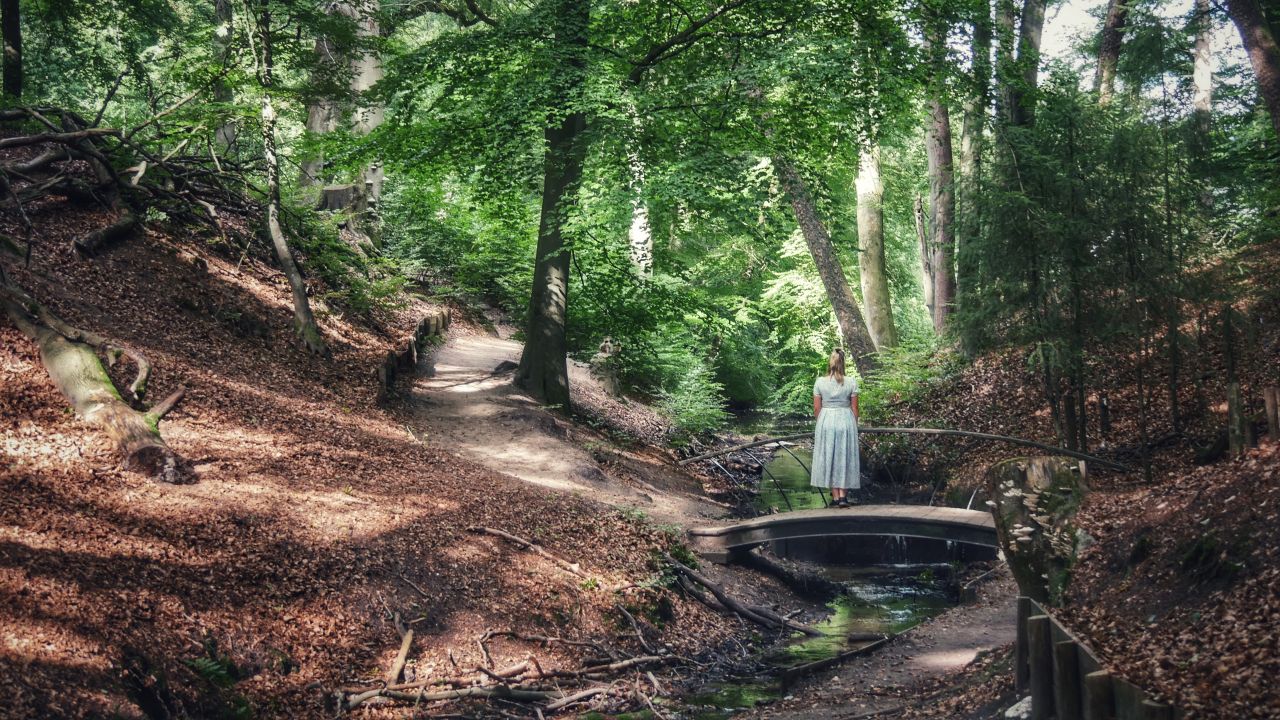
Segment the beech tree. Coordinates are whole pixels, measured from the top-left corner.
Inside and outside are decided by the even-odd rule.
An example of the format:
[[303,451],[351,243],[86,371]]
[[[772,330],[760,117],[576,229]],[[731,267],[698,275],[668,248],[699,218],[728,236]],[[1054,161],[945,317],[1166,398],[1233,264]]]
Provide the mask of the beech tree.
[[1280,136],[1280,47],[1277,43],[1277,27],[1280,23],[1280,18],[1276,18],[1274,9],[1265,10],[1259,0],[1226,0],[1227,11],[1238,30],[1253,70],[1260,94],[1266,107],[1277,135]]

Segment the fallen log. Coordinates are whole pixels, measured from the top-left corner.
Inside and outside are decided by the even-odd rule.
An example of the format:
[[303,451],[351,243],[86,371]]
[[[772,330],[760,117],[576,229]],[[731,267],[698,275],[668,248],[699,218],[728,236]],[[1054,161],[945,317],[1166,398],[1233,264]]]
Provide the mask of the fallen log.
[[138,217],[127,210],[118,220],[104,227],[89,233],[73,241],[73,246],[83,257],[92,257],[104,248],[133,234],[140,228],[142,224]]
[[72,328],[29,298],[0,269],[0,304],[19,330],[38,346],[42,362],[53,381],[76,412],[86,421],[99,427],[113,443],[122,457],[124,469],[145,474],[155,479],[172,483],[182,482],[185,478],[179,458],[166,444],[159,433],[158,422],[180,399],[183,391],[179,390],[149,412],[140,412],[124,402],[107,373],[93,346],[83,341],[84,337],[98,337]]

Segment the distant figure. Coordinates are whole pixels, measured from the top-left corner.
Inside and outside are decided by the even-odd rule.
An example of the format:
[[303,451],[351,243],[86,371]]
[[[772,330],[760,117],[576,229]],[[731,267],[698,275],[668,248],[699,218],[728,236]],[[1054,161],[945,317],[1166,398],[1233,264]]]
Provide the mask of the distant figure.
[[857,426],[858,412],[858,400],[856,379],[845,376],[845,357],[843,349],[835,349],[829,357],[827,374],[816,379],[813,390],[813,405],[816,422],[811,485],[831,489],[834,507],[846,508],[850,506],[847,490],[860,488],[859,446]]
[[621,390],[617,372],[617,356],[621,349],[621,345],[613,341],[611,337],[606,336],[601,343],[597,353],[592,359],[589,364],[593,376],[600,380],[605,391],[610,395],[621,396]]

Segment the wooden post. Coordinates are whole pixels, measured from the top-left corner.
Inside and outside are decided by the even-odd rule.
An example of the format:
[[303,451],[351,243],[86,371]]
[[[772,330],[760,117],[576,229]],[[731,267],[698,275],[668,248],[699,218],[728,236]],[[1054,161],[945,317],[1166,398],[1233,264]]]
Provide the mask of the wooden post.
[[1027,622],[1032,614],[1032,602],[1030,598],[1021,595],[1017,600],[1016,636],[1014,665],[1015,683],[1015,688],[1019,695],[1025,692],[1028,686],[1028,647]]
[[1280,443],[1280,388],[1274,386],[1264,387],[1264,402],[1268,427],[1268,436],[1271,443]]
[[1054,716],[1053,663],[1053,652],[1050,619],[1047,615],[1036,615],[1029,618],[1027,624],[1029,672],[1029,682],[1032,700],[1031,720],[1047,720]]
[[1076,642],[1069,640],[1054,643],[1053,650],[1054,695],[1057,720],[1082,720],[1082,703],[1078,654],[1078,646]]
[[1084,682],[1083,716],[1084,720],[1110,720],[1115,714],[1113,684],[1111,674],[1106,671],[1097,671],[1085,675]]
[[1227,390],[1228,412],[1228,435],[1229,451],[1233,457],[1239,457],[1243,455],[1247,440],[1246,433],[1244,411],[1239,382],[1228,383]]
[[1173,713],[1171,707],[1148,699],[1143,701],[1140,706],[1140,716],[1141,720],[1173,720]]

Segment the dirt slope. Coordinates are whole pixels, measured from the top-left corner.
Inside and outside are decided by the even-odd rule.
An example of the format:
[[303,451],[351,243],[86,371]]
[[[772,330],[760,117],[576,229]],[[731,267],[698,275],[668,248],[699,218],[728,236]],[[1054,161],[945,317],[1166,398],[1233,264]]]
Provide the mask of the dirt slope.
[[[200,239],[171,237],[159,226],[89,262],[75,257],[66,245],[70,235],[104,223],[106,214],[52,202],[27,208],[40,232],[29,269],[4,258],[13,279],[69,322],[133,345],[154,363],[153,398],[186,384],[188,396],[161,426],[171,446],[191,463],[197,483],[162,486],[123,471],[97,433],[72,415],[42,368],[32,343],[0,318],[0,671],[1,717],[219,717],[251,706],[258,717],[312,717],[331,712],[332,691],[344,685],[370,683],[384,672],[399,643],[387,611],[400,612],[418,633],[409,668],[416,677],[474,666],[481,656],[475,641],[485,629],[519,629],[572,638],[596,636],[630,647],[614,604],[664,609],[662,637],[676,652],[693,654],[727,636],[730,627],[698,606],[639,586],[616,594],[595,587],[643,583],[654,576],[652,552],[671,538],[587,497],[547,492],[458,457],[409,429],[416,416],[405,407],[380,407],[372,368],[425,309],[419,302],[377,322],[348,318],[317,302],[322,327],[336,354],[331,361],[308,356],[291,335],[288,290],[281,275],[256,257],[211,253]],[[479,523],[535,540],[600,579],[589,586],[534,555],[465,531]],[[583,651],[496,640],[490,647],[498,664],[535,653],[544,665],[575,668]],[[1,231],[15,232],[14,218],[3,217]]]

